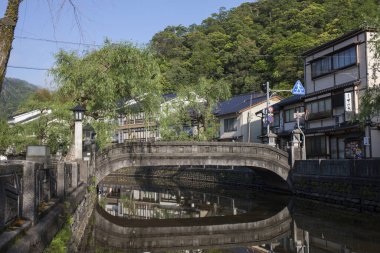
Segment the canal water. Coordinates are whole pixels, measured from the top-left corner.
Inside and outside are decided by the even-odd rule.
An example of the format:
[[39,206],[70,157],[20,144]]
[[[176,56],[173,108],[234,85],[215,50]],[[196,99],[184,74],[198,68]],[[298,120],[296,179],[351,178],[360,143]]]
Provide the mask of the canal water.
[[81,249],[84,252],[176,252],[187,253],[216,252],[295,253],[380,253],[380,216],[372,213],[363,213],[358,210],[350,210],[346,208],[329,206],[323,203],[296,198],[290,195],[263,191],[245,186],[236,186],[199,181],[133,177],[108,177],[98,185],[98,201]]

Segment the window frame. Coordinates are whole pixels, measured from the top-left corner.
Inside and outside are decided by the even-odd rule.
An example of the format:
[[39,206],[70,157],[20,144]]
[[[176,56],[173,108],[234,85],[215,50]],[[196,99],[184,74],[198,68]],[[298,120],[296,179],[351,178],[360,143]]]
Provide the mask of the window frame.
[[[224,132],[233,132],[237,131],[237,117],[231,117],[233,118],[228,118],[224,119]],[[233,127],[230,127],[231,126]]]
[[[306,110],[308,110],[308,120],[311,120],[323,118],[327,118],[332,116],[332,100],[331,102],[332,97],[330,96],[328,97],[327,97],[315,100],[305,103]],[[320,105],[322,101],[323,103],[324,110],[322,112],[320,109]],[[314,106],[315,105],[316,105],[318,110],[316,111],[313,110]],[[327,104],[326,101],[329,101]]]
[[[284,110],[285,117],[284,119],[284,123],[289,123],[294,122],[297,120],[294,117],[294,113],[299,112],[304,112],[304,106],[299,106],[295,107]],[[289,120],[288,117],[288,111],[289,113]],[[294,112],[291,112],[292,111]]]
[[315,136],[308,136],[306,139],[306,146],[307,158],[316,158],[326,157],[330,154],[327,153],[328,149],[327,147],[328,143],[328,142],[325,135],[319,135]]
[[[334,72],[348,67],[355,66],[358,62],[357,48],[357,44],[350,44],[350,45],[326,55],[311,61],[310,63],[311,67],[311,78],[314,79]],[[343,64],[340,64],[341,58],[340,54],[345,54],[343,53],[348,52],[348,61],[349,62],[345,63],[345,58],[343,55]],[[327,69],[324,70],[323,66]],[[327,68],[325,65],[328,65]]]

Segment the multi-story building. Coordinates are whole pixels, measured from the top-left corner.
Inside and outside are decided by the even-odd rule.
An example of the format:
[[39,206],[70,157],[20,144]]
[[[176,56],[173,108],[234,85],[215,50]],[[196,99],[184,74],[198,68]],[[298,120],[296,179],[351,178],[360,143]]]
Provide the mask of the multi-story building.
[[306,144],[307,158],[324,158],[329,159],[375,157],[380,157],[380,130],[376,127],[364,127],[354,119],[360,110],[360,99],[364,91],[369,87],[379,85],[378,72],[374,67],[380,62],[375,57],[374,43],[376,38],[376,31],[369,29],[359,29],[346,34],[338,38],[310,50],[304,53],[305,61],[305,91],[304,102],[306,117]]
[[370,127],[364,127],[354,120],[360,109],[360,99],[364,91],[369,87],[380,84],[378,77],[378,71],[374,67],[380,62],[375,57],[375,44],[376,34],[374,30],[368,29],[358,29],[320,46],[312,49],[305,53],[305,84],[306,94],[304,98],[306,117],[306,149],[308,158],[329,158],[334,159],[341,158],[380,157],[380,133],[378,128]]
[[[188,105],[191,103],[182,98],[176,96],[176,94],[165,94],[161,103],[159,112],[153,113],[146,113],[136,101],[132,99],[123,103],[123,113],[120,113],[118,120],[119,127],[115,137],[115,142],[121,143],[131,141],[153,141],[161,139],[160,129],[158,121],[160,116],[166,116],[176,111],[179,107]],[[182,130],[186,132],[190,135],[198,133],[197,132],[199,122],[195,121],[195,113],[190,107],[188,112],[191,118],[191,125],[184,125]],[[198,98],[195,94],[195,101],[198,103],[205,103],[204,99]]]
[[[160,135],[158,127],[158,119],[156,114],[149,114],[144,111],[136,100],[132,99],[123,102],[122,106],[124,113],[120,113],[118,120],[118,130],[116,134],[116,139],[118,143],[122,143],[130,141],[154,141],[160,138]],[[167,94],[163,96],[163,102],[160,106],[161,108],[175,98],[176,98],[176,94]]]
[[[261,118],[255,114],[267,106],[266,102],[267,102],[266,94],[260,93],[249,93],[235,96],[228,100],[220,103],[218,107],[214,112],[220,123],[219,140],[222,141],[255,142],[260,142],[261,129]],[[279,96],[274,96],[270,98],[270,104],[273,105],[282,100]]]
[[[296,95],[285,99],[273,106],[274,121],[271,125],[271,131],[277,135],[277,145],[284,150],[291,145],[292,131],[297,128],[294,112],[305,112],[304,116],[300,121],[300,127],[305,134],[307,159],[344,159],[380,157],[380,138],[379,121],[366,126],[357,122],[356,117],[360,110],[360,100],[362,95],[368,87],[372,87],[380,84],[378,79],[379,71],[376,67],[380,62],[375,53],[376,32],[371,29],[358,29],[308,51],[304,53],[305,63],[304,85],[306,94],[302,96]],[[266,128],[262,128],[262,136],[266,136]]]

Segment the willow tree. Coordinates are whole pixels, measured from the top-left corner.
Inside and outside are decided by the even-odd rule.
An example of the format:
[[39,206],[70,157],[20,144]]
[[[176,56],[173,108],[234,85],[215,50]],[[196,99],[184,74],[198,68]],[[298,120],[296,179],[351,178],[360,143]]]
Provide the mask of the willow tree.
[[208,79],[204,77],[200,77],[195,85],[193,86],[180,87],[177,91],[177,98],[168,102],[166,108],[164,105],[160,118],[160,132],[163,140],[195,140],[202,141],[215,139],[219,129],[219,124],[214,114],[214,111],[220,101],[227,99],[230,95],[230,84],[223,80],[216,80]]
[[102,133],[107,134],[107,130],[111,119],[115,119],[118,114],[123,108],[123,101],[130,99],[134,99],[141,105],[141,109],[149,113],[159,108],[158,104],[161,98],[160,70],[155,58],[147,48],[139,48],[129,43],[113,43],[107,40],[100,49],[87,52],[81,55],[75,52],[60,51],[56,56],[56,63],[51,72],[58,86],[58,92],[62,100],[72,101],[72,104],[80,104],[87,110],[86,115],[95,123],[94,127],[97,132],[97,136]]
[[2,91],[2,87],[3,81],[5,77],[7,65],[12,47],[13,37],[14,39],[14,33],[18,19],[19,6],[23,0],[9,0],[7,6],[4,17],[0,19],[0,92]]

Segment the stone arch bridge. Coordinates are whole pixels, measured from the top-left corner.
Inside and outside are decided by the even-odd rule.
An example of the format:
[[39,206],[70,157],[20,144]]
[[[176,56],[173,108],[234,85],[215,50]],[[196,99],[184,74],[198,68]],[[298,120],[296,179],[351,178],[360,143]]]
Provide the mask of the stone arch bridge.
[[290,185],[289,174],[291,167],[288,162],[288,153],[265,144],[249,143],[211,142],[159,142],[147,143],[143,142],[137,143],[130,143],[116,144],[109,147],[97,154],[95,171],[96,183],[98,183],[109,174],[125,167],[156,166],[188,166],[192,165],[197,166],[209,165],[218,166],[240,166],[251,167],[266,172],[270,171],[276,174]]

